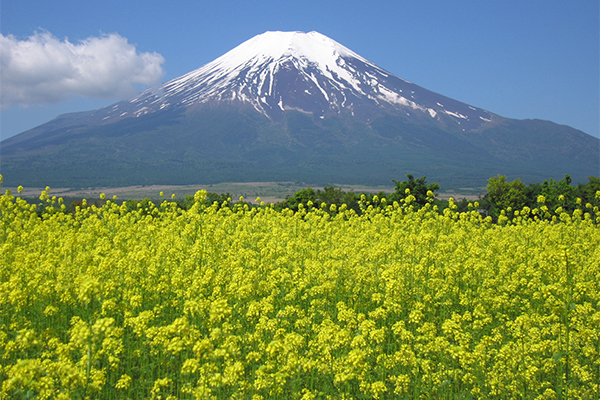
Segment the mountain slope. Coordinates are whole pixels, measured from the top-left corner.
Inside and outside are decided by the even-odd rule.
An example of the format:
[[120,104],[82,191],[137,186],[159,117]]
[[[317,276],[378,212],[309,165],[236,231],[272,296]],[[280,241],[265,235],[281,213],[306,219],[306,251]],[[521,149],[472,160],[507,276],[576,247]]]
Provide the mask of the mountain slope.
[[362,119],[367,119],[376,111],[391,110],[418,117],[426,116],[437,121],[456,125],[457,129],[474,130],[494,118],[493,114],[434,93],[400,78],[380,68],[338,43],[316,32],[267,32],[251,39],[208,64],[196,70],[166,83],[157,90],[148,90],[130,101],[118,104],[95,116],[103,121],[152,113],[167,108],[178,108],[211,102],[236,104],[243,103],[251,104],[257,111],[274,120],[280,120],[286,110],[298,110],[320,116],[345,110]]
[[34,185],[89,186],[165,183],[176,184],[251,181],[293,180],[318,184],[339,183],[388,183],[407,174],[424,175],[446,187],[483,186],[487,178],[499,173],[534,181],[571,174],[576,181],[598,173],[599,140],[574,129],[544,121],[508,119],[432,92],[389,73],[336,42],[316,32],[268,32],[251,39],[206,65],[127,101],[89,112],[68,114],[2,142],[2,171],[7,183]]

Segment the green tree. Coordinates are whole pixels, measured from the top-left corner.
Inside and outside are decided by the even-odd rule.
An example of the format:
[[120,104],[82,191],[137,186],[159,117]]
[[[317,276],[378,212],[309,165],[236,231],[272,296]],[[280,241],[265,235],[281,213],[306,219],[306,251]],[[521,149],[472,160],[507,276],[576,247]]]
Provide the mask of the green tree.
[[311,201],[313,204],[317,202],[317,195],[316,191],[312,188],[308,187],[295,193],[291,196],[286,198],[286,200],[277,204],[276,209],[280,210],[286,208],[286,207],[297,212],[299,204],[307,205],[308,201]]
[[[413,175],[409,174],[405,176],[409,179],[405,181],[392,180],[396,185],[394,193],[389,198],[390,202],[402,200],[410,194],[415,197],[414,203],[422,206],[428,203],[428,196],[427,194],[430,190],[434,196],[440,188],[439,184],[435,183],[427,184],[425,176],[417,179],[415,179]],[[407,193],[407,189],[409,189],[410,193]]]
[[507,182],[506,177],[507,176],[500,175],[488,179],[487,190],[487,197],[490,203],[490,213],[493,217],[497,217],[500,213],[501,210],[506,210],[509,206],[513,209],[520,209],[526,204],[527,198],[525,193],[526,185],[518,178],[511,182]]
[[356,194],[351,190],[347,192],[344,191],[340,188],[336,188],[332,185],[329,186],[322,189],[324,190],[318,190],[316,194],[317,200],[320,203],[325,203],[329,206],[335,204],[339,208],[342,204],[346,204],[347,207],[354,209],[357,211],[359,210],[358,202],[358,198]]
[[[577,188],[570,185],[572,181],[569,175],[565,175],[565,178],[557,182],[552,179],[546,180],[541,184],[541,194],[545,199],[545,203],[550,209],[554,209],[560,206],[571,211],[574,209],[576,202],[576,198],[579,197]],[[537,202],[537,199],[531,199],[533,200]]]
[[600,189],[600,177],[590,176],[588,178],[588,183],[584,184],[578,184],[578,192],[582,198],[583,202],[588,203],[594,204],[597,202],[596,198],[596,194]]

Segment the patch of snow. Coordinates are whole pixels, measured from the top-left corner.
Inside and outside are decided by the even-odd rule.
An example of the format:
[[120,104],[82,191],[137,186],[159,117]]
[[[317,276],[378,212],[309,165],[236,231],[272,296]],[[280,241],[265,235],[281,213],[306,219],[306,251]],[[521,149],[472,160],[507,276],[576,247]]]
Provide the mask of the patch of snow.
[[313,75],[315,74],[311,74],[309,77],[321,92],[327,101],[329,101],[329,97],[327,93],[319,84],[317,78]]
[[405,98],[390,90],[383,86],[378,86],[379,94],[381,95],[382,99],[390,103],[408,107],[424,112],[428,112],[432,118],[438,114],[432,109],[423,107],[412,101]]
[[138,110],[135,112],[135,116],[138,117],[141,115],[147,114],[148,112],[148,107],[142,107],[142,108]]
[[448,111],[449,110],[444,110],[445,113],[454,117],[464,119],[468,119],[468,117],[463,115],[459,113],[456,113]]
[[293,110],[301,112],[308,115],[313,114],[309,111],[307,111],[302,109],[298,107],[296,107],[284,106],[284,109],[287,110]]

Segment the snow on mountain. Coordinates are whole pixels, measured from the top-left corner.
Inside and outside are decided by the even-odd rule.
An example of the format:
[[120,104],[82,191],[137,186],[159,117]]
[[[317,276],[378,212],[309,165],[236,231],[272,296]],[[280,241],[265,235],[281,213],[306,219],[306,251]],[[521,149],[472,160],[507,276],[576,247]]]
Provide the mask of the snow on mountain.
[[111,108],[102,119],[107,120],[138,116],[168,108],[178,108],[213,102],[246,103],[273,120],[279,119],[285,110],[294,109],[322,117],[329,113],[339,113],[345,111],[352,115],[366,120],[379,110],[393,111],[414,118],[427,117],[446,124],[450,123],[463,131],[476,129],[495,118],[493,114],[432,92],[389,73],[344,46],[317,32],[266,32],[245,42],[213,61],[196,70],[167,82],[159,88],[147,90],[128,102],[121,102]]

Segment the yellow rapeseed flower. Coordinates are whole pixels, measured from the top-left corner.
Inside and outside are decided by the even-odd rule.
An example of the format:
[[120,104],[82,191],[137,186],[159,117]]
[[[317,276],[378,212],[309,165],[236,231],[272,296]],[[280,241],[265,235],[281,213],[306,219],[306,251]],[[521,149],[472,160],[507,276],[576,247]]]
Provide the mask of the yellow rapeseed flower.
[[588,213],[539,204],[533,217],[529,208],[507,212],[496,221],[472,209],[459,213],[453,198],[444,213],[435,206],[416,207],[414,195],[390,205],[361,203],[358,212],[344,205],[302,206],[296,211],[264,207],[206,205],[206,192],[198,191],[192,208],[185,210],[172,203],[141,203],[139,208],[113,202],[68,210],[46,201],[40,208],[24,199],[0,194],[0,293],[3,319],[0,329],[0,398],[116,398],[133,397],[162,399],[191,398],[453,398],[457,396],[492,399],[515,398],[555,398],[560,390],[575,399],[595,398],[600,390],[598,335],[600,282],[597,278],[600,214],[597,204]]

